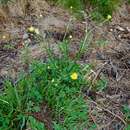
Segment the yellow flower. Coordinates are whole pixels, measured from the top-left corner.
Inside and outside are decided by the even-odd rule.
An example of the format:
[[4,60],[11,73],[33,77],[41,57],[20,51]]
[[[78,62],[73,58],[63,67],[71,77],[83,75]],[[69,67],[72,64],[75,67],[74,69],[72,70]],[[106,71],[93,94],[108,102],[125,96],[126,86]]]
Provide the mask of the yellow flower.
[[28,30],[30,33],[34,33],[35,32],[35,28],[32,26],[28,28]]
[[41,13],[40,15],[39,15],[41,19],[43,16]]
[[39,29],[35,29],[35,32],[38,36],[40,34]]
[[4,35],[1,37],[4,39],[6,39],[6,36]]
[[70,35],[69,38],[72,39],[72,35]]
[[111,15],[107,15],[107,20],[111,20],[112,18],[112,16]]
[[51,82],[54,83],[55,80],[53,78]]
[[50,66],[46,67],[49,69],[50,69]]
[[74,73],[72,73],[70,77],[71,77],[72,80],[77,80],[78,79],[78,75],[75,71]]
[[70,9],[73,9],[72,5],[71,7],[70,5]]

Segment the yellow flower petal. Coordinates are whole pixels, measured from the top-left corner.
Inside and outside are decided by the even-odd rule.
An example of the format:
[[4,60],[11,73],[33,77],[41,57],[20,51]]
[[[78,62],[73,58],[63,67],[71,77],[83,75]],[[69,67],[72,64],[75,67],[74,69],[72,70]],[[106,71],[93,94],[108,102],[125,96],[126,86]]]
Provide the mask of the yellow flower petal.
[[41,19],[43,16],[41,13],[40,15],[39,15]]
[[35,32],[35,28],[31,26],[31,27],[28,28],[28,31],[31,33]]
[[112,17],[111,15],[107,15],[107,19],[109,20],[113,18]]
[[70,35],[69,38],[72,39],[72,35]]
[[35,29],[35,32],[38,36],[40,34],[39,29]]
[[70,5],[70,9],[73,9],[72,5],[71,7]]
[[4,39],[6,39],[6,36],[4,35],[1,37]]
[[74,73],[72,73],[70,77],[71,77],[72,80],[77,80],[78,79],[78,75],[75,71]]

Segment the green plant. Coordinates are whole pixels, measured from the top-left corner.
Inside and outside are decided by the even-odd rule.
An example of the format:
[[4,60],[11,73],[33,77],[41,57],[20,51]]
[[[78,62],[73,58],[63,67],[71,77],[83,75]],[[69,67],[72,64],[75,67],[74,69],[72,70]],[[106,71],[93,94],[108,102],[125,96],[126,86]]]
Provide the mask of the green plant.
[[129,130],[130,128],[129,121],[130,123],[130,108],[126,105],[124,105],[123,108],[123,112],[127,122],[127,125],[125,126],[125,130]]
[[12,50],[10,49],[15,49],[15,46],[11,44],[8,44],[4,45],[3,49]]
[[[51,48],[47,47],[46,50],[48,55],[48,59],[44,62],[38,61],[30,61],[28,46],[25,46],[23,53],[23,62],[28,65],[27,72],[21,73],[17,82],[13,83],[6,81],[5,86],[5,90],[0,95],[0,129],[11,130],[22,130],[28,127],[39,130],[39,129],[44,128],[44,124],[41,123],[34,118],[30,117],[30,113],[36,112],[40,112],[40,104],[43,102],[47,102],[47,104],[52,110],[53,124],[54,130],[82,130],[85,128],[95,129],[96,125],[92,123],[89,123],[88,111],[88,107],[83,95],[82,90],[84,86],[92,86],[91,81],[87,80],[86,75],[90,73],[92,66],[88,64],[84,64],[82,65],[77,62],[80,58],[87,50],[91,41],[91,30],[89,33],[86,29],[86,34],[84,40],[81,41],[81,44],[75,58],[72,59],[69,55],[70,50],[69,49],[69,42],[65,40],[59,44],[59,56],[56,56]],[[98,87],[94,90],[103,90],[106,86],[106,80],[102,79],[96,83],[94,87]]]
[[[39,106],[41,100],[39,100],[40,96],[40,95],[36,89],[34,94],[33,88],[34,89],[31,85],[31,83],[28,83],[27,77],[26,79],[22,79],[17,85],[13,85],[11,82],[7,81],[6,80],[5,86],[5,90],[0,95],[0,116],[1,114],[0,123],[0,129],[9,130],[21,130],[25,127],[26,123],[27,117],[26,113],[28,112],[35,111],[35,107],[38,106]],[[32,106],[29,106],[29,101],[33,102],[34,105]],[[30,107],[30,109],[28,108]]]
[[[73,10],[74,13],[79,13],[79,11],[83,10],[84,6],[84,5],[82,0],[75,0],[77,1],[73,0],[51,0],[55,2],[56,2],[61,5],[62,5],[67,8]],[[71,9],[71,7],[72,7],[72,8]]]
[[97,48],[98,47],[99,47],[103,48],[107,46],[109,42],[109,41],[103,39],[96,41]]
[[98,81],[97,79],[96,86],[96,90],[101,91],[103,91],[105,88],[106,90],[107,84],[108,83],[106,78],[102,77],[104,78],[99,79]]
[[[0,96],[0,115],[3,115],[1,116],[0,125],[1,123],[0,128],[3,129],[8,129],[6,130],[10,129],[9,130],[13,128],[13,127],[17,128],[19,127],[19,123],[16,122],[19,120],[17,116],[20,114],[23,114],[21,113],[23,106],[22,108],[21,99],[20,97],[17,90],[16,91],[16,87],[12,87],[14,86],[9,82],[6,82],[6,86],[5,84],[6,87],[4,93],[3,92]],[[16,125],[18,126],[15,126]]]
[[113,11],[115,11],[117,7],[118,7],[121,2],[121,0],[50,0],[61,5],[73,11],[73,13],[78,14],[77,17],[80,13],[80,17],[82,13],[81,13],[85,8],[88,3],[90,3],[94,8],[91,14],[92,19],[99,21],[103,21],[105,17],[106,19],[108,15],[112,15]]
[[[88,67],[76,63],[77,58],[73,60],[69,58],[69,43],[65,41],[59,44],[59,48],[61,52],[61,56],[57,57],[53,54],[53,52],[49,47],[47,50],[49,56],[47,62],[41,63],[43,62],[37,61],[33,62],[30,66],[30,68],[27,74],[22,74],[17,83],[14,84],[6,80],[5,87],[6,85],[4,92],[0,96],[0,116],[1,114],[0,123],[0,129],[15,130],[23,130],[27,125],[29,121],[32,127],[33,125],[34,119],[30,118],[27,113],[39,111],[40,104],[44,101],[48,103],[49,107],[51,107],[53,112],[54,127],[56,130],[61,128],[64,130],[70,130],[74,129],[79,130],[87,127],[88,121],[88,112],[87,105],[85,101],[82,92],[81,94],[82,87],[86,85],[86,81],[84,75],[89,72]],[[84,49],[81,48],[85,45],[85,40],[80,49],[78,57],[82,54]]]
[[0,0],[0,4],[6,4],[10,1],[12,0]]
[[[48,50],[49,58],[47,62],[48,63],[42,64],[44,63],[34,63],[32,67],[33,68],[37,68],[32,74],[33,77],[35,77],[35,83],[39,83],[36,85],[41,86],[41,90],[40,91],[43,96],[43,98],[54,111],[53,115],[55,120],[55,127],[62,127],[63,130],[79,129],[83,129],[87,123],[88,122],[87,117],[87,106],[84,100],[82,95],[81,90],[86,81],[84,80],[84,76],[85,72],[83,71],[82,73],[81,68],[81,66],[74,61],[68,58],[68,42],[63,42],[65,43],[61,43],[59,47],[62,53],[63,54],[61,58],[55,57],[54,58],[53,53],[49,48]],[[76,78],[72,79],[71,76],[74,72],[75,73],[79,76]],[[63,121],[60,120],[62,119]]]
[[124,130],[130,130],[130,125],[128,124],[125,128]]
[[107,17],[108,13],[110,15],[112,15],[112,13],[118,6],[121,1],[122,0],[90,0],[90,3],[96,7],[96,9],[95,10],[102,14],[104,17]]
[[124,105],[122,108],[122,111],[124,115],[126,123],[125,126],[124,130],[129,130],[130,128],[130,107],[128,105]]
[[28,128],[31,128],[33,130],[46,130],[44,124],[39,122],[40,121],[37,121],[34,117],[30,116],[29,115],[27,124]]

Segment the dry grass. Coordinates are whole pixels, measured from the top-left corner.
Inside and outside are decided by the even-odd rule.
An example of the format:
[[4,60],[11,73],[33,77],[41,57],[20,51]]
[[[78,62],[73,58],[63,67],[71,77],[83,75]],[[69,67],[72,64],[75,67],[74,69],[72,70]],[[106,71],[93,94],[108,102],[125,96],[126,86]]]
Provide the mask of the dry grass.
[[[29,11],[31,11],[32,15],[35,15],[37,18],[41,13],[42,15],[42,11],[44,14],[47,14],[49,9],[50,9],[50,5],[44,0],[30,0],[29,3],[30,4],[29,7],[30,5]],[[29,13],[30,13],[31,12],[29,12]]]
[[8,22],[8,18],[17,17],[25,17],[27,15],[40,16],[40,13],[41,15],[43,11],[45,15],[47,13],[49,8],[50,8],[49,4],[44,0],[16,0],[13,2],[9,2],[5,5],[0,5],[0,22],[4,22],[4,24],[7,20]]
[[2,6],[1,4],[0,9],[0,22],[3,22],[7,20],[8,16],[8,6]]

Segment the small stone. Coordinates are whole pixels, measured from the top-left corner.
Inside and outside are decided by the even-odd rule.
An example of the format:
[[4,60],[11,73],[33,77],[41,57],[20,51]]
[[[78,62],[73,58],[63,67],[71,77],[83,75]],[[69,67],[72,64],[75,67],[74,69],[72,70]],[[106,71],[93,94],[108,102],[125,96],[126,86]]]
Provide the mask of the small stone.
[[128,60],[127,63],[128,64],[130,65],[130,60]]
[[119,38],[121,38],[121,35],[118,35]]
[[112,32],[113,30],[111,27],[110,31]]
[[130,28],[128,27],[126,27],[127,31],[130,32]]
[[116,29],[120,31],[125,31],[125,29],[119,26],[117,26]]
[[27,38],[29,37],[27,33],[24,33],[23,38],[23,40],[29,39]]

